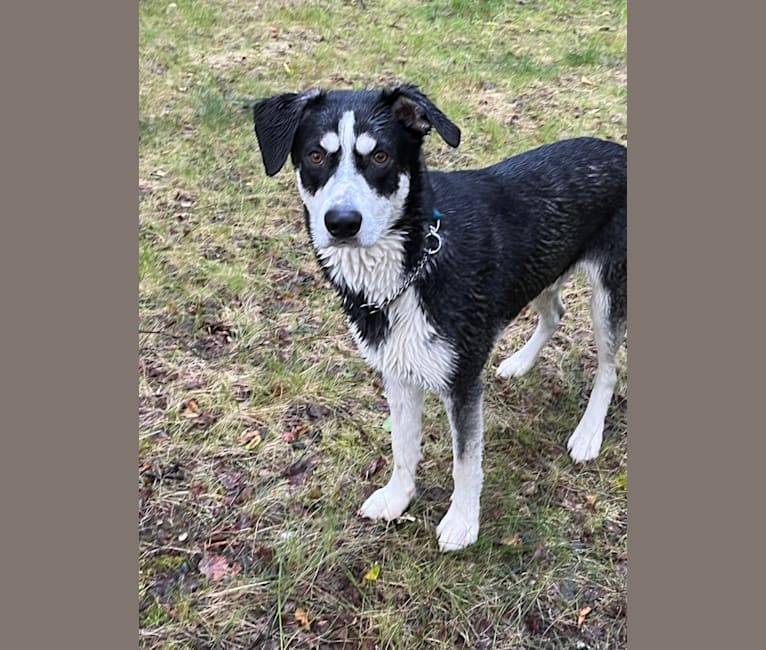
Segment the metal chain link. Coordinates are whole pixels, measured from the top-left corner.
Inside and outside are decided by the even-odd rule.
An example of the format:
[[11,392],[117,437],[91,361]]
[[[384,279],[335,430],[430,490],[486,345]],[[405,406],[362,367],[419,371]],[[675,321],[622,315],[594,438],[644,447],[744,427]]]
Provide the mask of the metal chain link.
[[372,314],[383,311],[402,295],[415,281],[419,277],[428,261],[429,257],[438,253],[442,246],[442,241],[441,237],[438,233],[441,214],[434,210],[434,216],[436,219],[436,226],[429,225],[429,231],[425,237],[433,237],[436,241],[436,246],[433,248],[426,248],[423,255],[414,269],[407,276],[403,282],[395,292],[379,303],[372,302],[364,303],[361,307],[368,308],[369,313]]

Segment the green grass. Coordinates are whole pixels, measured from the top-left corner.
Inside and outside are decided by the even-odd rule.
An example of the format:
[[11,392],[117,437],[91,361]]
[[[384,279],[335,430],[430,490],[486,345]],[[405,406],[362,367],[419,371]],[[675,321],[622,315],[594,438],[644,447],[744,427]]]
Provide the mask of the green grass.
[[[391,463],[381,382],[355,352],[332,291],[324,284],[310,250],[291,173],[266,178],[254,139],[250,106],[255,98],[313,87],[370,87],[396,81],[414,82],[461,127],[464,139],[456,151],[434,138],[425,147],[430,167],[448,169],[484,165],[545,142],[584,134],[626,142],[626,4],[620,1],[346,2],[158,2],[143,0],[139,5],[140,366],[139,371],[139,606],[141,648],[575,648],[618,648],[626,646],[627,490],[626,381],[623,373],[610,413],[604,447],[598,461],[576,468],[567,457],[565,443],[584,409],[596,364],[585,287],[577,277],[563,291],[569,313],[533,371],[514,383],[487,376],[485,481],[479,542],[461,553],[444,555],[436,549],[435,526],[446,511],[451,487],[451,449],[446,418],[436,398],[427,399],[419,493],[404,521],[387,525],[358,520],[354,514],[366,495],[385,482]],[[509,330],[490,361],[491,369],[529,336],[536,321],[526,310]],[[224,557],[231,574],[217,581],[202,574],[199,561],[212,556]],[[377,581],[363,577],[376,562],[382,568]],[[380,456],[384,465],[369,477],[364,471]],[[577,613],[592,608],[579,627]]]

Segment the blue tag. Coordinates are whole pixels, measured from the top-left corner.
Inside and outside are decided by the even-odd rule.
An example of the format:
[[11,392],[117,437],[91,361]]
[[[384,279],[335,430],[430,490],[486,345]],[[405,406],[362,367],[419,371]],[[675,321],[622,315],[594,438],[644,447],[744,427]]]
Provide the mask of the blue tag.
[[433,214],[433,218],[436,220],[438,220],[442,218],[443,216],[444,215],[440,212],[435,208],[434,207]]

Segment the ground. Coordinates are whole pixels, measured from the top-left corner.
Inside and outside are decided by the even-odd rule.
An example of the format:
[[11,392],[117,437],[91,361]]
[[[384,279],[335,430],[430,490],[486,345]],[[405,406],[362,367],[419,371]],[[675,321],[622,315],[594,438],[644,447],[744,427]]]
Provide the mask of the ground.
[[368,494],[384,484],[391,467],[387,412],[380,381],[356,353],[332,291],[325,285],[310,250],[291,173],[266,178],[253,135],[251,107],[256,98],[313,87],[367,87],[395,81],[415,82],[463,131],[462,145],[454,151],[434,136],[425,147],[430,168],[452,169],[489,164],[511,154],[563,137],[592,135],[626,143],[626,2],[564,1],[298,2],[294,1],[160,2],[143,0],[139,5],[140,33],[139,252],[139,643],[142,648],[620,648],[626,647],[627,513],[626,348],[620,354],[621,373],[600,458],[581,467],[571,463],[565,445],[586,405],[596,361],[588,314],[589,287],[577,276],[563,290],[568,313],[532,372],[517,381],[494,378],[494,367],[532,333],[535,315],[524,310],[497,348],[487,373],[485,478],[479,541],[463,552],[439,554],[434,529],[449,505],[451,450],[445,413],[434,397],[427,399],[418,495],[404,518],[388,525],[359,519],[355,513]]

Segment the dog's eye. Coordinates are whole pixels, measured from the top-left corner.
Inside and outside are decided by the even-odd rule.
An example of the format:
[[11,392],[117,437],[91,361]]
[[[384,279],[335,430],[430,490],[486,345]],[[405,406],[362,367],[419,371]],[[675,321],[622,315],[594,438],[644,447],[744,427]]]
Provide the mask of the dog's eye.
[[308,153],[307,157],[310,163],[317,165],[321,164],[324,160],[325,156],[324,152],[322,152],[317,150],[313,150]]
[[385,151],[379,150],[373,154],[372,158],[374,162],[381,165],[386,163],[389,159],[389,155]]

